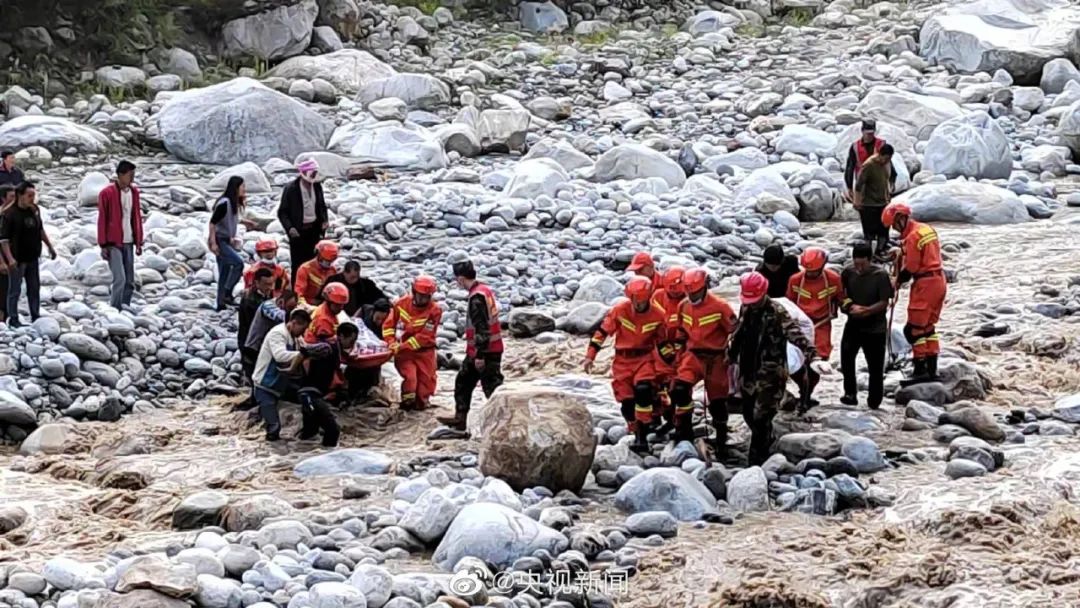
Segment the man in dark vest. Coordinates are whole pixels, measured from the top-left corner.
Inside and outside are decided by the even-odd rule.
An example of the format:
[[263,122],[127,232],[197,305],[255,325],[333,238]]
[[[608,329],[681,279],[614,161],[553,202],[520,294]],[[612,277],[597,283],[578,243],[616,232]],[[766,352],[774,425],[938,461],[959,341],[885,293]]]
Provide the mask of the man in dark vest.
[[471,261],[463,261],[453,265],[453,272],[458,285],[469,292],[465,335],[467,344],[465,361],[455,380],[455,415],[436,418],[439,422],[457,430],[465,430],[473,393],[479,381],[487,398],[503,383],[501,368],[503,348],[498,305],[494,294],[488,286],[476,280],[476,271]]

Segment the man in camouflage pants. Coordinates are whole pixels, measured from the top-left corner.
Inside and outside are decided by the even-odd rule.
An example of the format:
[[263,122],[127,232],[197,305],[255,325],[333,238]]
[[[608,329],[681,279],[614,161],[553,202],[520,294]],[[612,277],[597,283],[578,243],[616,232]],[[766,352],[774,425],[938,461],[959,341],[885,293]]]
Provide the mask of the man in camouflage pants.
[[769,449],[772,442],[772,421],[785,396],[788,377],[787,362],[787,342],[804,351],[807,367],[816,358],[816,349],[782,306],[772,301],[767,295],[768,281],[761,273],[753,272],[741,276],[741,309],[737,328],[732,338],[729,354],[732,361],[738,365],[744,419],[752,431],[748,459],[750,466],[763,464],[769,456]]

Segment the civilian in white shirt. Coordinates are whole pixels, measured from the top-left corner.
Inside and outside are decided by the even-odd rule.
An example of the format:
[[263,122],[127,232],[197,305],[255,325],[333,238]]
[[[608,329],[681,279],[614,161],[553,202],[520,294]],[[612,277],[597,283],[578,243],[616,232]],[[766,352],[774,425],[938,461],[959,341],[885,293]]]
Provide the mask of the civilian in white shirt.
[[303,309],[295,309],[290,314],[287,322],[274,326],[267,333],[260,349],[252,379],[255,389],[255,398],[260,414],[266,425],[266,440],[275,441],[280,438],[281,425],[277,407],[278,400],[291,388],[296,388],[294,381],[300,376],[305,355],[300,350],[298,340],[307,329],[311,321],[310,313]]

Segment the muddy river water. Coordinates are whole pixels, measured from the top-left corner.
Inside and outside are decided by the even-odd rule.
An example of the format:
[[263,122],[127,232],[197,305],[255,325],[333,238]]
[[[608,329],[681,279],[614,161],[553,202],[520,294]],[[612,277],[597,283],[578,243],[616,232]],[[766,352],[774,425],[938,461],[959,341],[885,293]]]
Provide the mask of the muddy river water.
[[[647,555],[620,604],[630,606],[842,607],[869,608],[1080,607],[1080,437],[1030,438],[1025,445],[1005,446],[1007,467],[982,478],[949,481],[939,459],[876,474],[872,479],[897,495],[894,507],[829,518],[773,513],[740,517],[733,526],[682,527],[678,537]],[[269,448],[224,399],[179,404],[110,424],[77,424],[68,454],[27,458],[0,452],[0,496],[32,513],[24,534],[0,542],[0,560],[36,564],[56,554],[95,560],[114,547],[129,547],[178,538],[169,528],[171,512],[181,497],[207,487],[233,494],[273,492],[298,505],[329,512],[343,505],[340,480],[300,481],[291,474],[292,465],[313,448],[293,443]],[[988,400],[1003,412],[1012,407],[1047,407],[1059,396],[1080,391],[1080,317],[1053,320],[1028,310],[1048,285],[1066,291],[1071,277],[1080,277],[1080,242],[1076,212],[1062,211],[1055,220],[1008,227],[940,226],[949,266],[957,271],[941,326],[944,344],[962,349],[989,373],[995,387]],[[343,446],[376,448],[403,460],[419,455],[461,450],[461,444],[425,442],[425,435],[434,427],[433,412],[402,414],[381,407],[344,414]],[[572,340],[551,347],[517,341],[506,358],[507,377],[526,380],[575,371],[584,342]],[[929,436],[898,431],[904,412],[887,402],[878,415],[892,429],[874,437],[883,448],[932,446]],[[973,338],[973,329],[993,319],[1007,322],[1011,332],[995,338]],[[845,240],[853,224],[816,225],[830,239]],[[436,402],[449,407],[452,376],[444,375]],[[839,395],[839,377],[824,380],[824,403]],[[389,502],[375,479],[373,501]],[[596,518],[617,517],[598,508]]]

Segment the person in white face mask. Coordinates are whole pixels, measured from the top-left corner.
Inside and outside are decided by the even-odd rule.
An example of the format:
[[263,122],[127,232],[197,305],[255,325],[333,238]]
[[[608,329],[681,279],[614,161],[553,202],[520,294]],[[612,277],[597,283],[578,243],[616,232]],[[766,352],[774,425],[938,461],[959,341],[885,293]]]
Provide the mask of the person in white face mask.
[[284,187],[277,215],[289,239],[291,271],[291,282],[295,285],[297,269],[304,263],[314,258],[316,244],[323,239],[328,226],[328,215],[322,186],[319,182],[319,165],[314,159],[308,159],[297,164],[299,176]]

